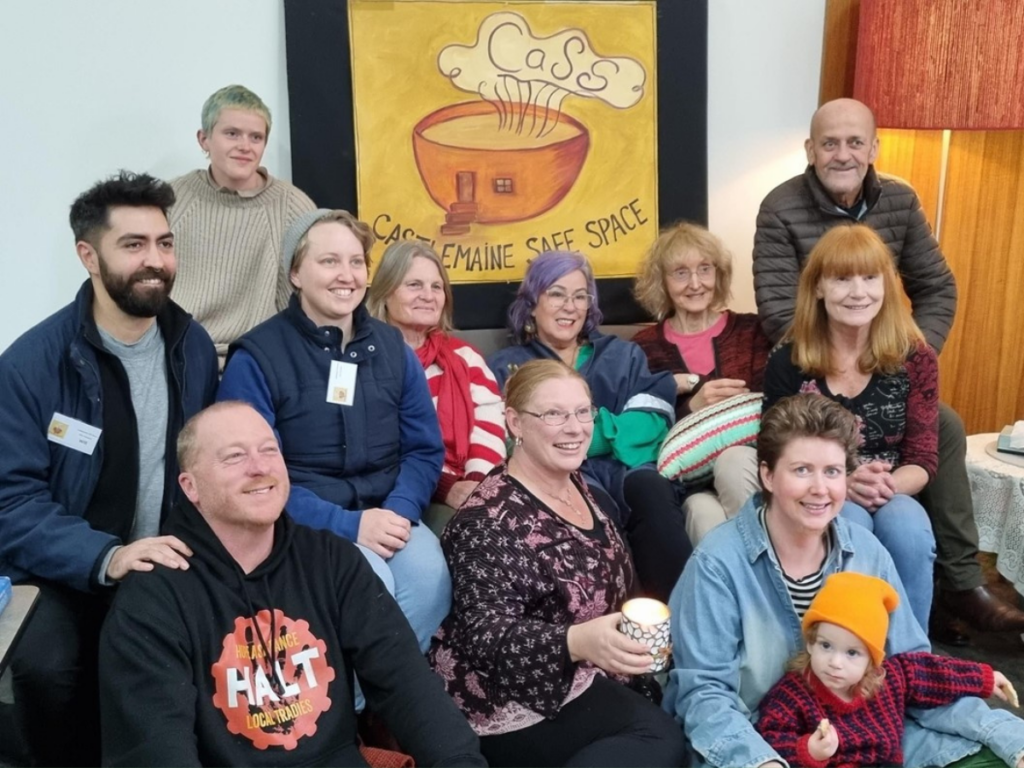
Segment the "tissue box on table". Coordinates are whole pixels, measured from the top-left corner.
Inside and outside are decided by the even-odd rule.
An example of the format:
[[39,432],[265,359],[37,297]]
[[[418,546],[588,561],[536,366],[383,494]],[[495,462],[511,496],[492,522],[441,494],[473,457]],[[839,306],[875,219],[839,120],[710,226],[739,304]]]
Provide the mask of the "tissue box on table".
[[1005,427],[1002,431],[998,438],[996,447],[998,452],[1004,452],[1019,455],[1024,455],[1024,421],[1017,421],[1014,425]]

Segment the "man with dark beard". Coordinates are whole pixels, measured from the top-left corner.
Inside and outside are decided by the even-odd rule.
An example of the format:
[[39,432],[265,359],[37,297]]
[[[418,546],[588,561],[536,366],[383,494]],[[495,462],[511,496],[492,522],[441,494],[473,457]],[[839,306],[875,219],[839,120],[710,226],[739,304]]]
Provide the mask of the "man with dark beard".
[[214,400],[218,360],[207,332],[168,298],[176,270],[174,240],[165,215],[175,198],[171,186],[150,176],[122,172],[77,197],[69,217],[79,258],[90,275],[72,303],[24,334],[0,358],[0,572],[40,588],[40,599],[12,660],[16,718],[36,765],[98,765],[100,757],[96,669],[98,635],[115,584],[131,571],[149,571],[157,564],[188,569],[189,548],[174,536],[159,536],[161,520],[177,494],[175,440],[185,421]]

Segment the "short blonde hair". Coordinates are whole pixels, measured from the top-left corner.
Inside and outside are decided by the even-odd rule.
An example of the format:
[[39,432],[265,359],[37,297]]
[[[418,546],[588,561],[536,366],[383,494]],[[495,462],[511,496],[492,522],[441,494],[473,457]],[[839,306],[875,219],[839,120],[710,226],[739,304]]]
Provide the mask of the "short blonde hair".
[[429,260],[436,266],[441,277],[445,301],[440,318],[439,329],[447,333],[453,331],[453,298],[450,280],[442,260],[429,244],[418,240],[407,240],[392,243],[385,249],[370,287],[367,300],[367,309],[372,316],[385,322],[389,322],[386,302],[402,283],[417,257]]
[[210,135],[223,110],[228,109],[235,109],[255,113],[264,119],[268,138],[272,125],[272,119],[270,110],[260,97],[247,88],[241,85],[233,84],[224,87],[215,92],[207,99],[202,108],[201,115],[201,126],[204,134]]
[[[798,673],[805,681],[807,675],[812,674],[810,654],[806,649],[806,645],[813,645],[817,639],[818,622],[810,626],[804,634],[805,647],[798,652],[787,662],[786,671]],[[870,661],[864,676],[858,684],[854,686],[854,693],[862,697],[866,700],[872,698],[883,685],[886,674],[884,668]]]
[[711,309],[724,310],[731,299],[732,257],[721,240],[704,227],[690,222],[680,221],[666,227],[648,251],[640,266],[634,288],[634,295],[641,306],[659,321],[674,315],[676,310],[666,287],[666,281],[669,273],[687,251],[694,250],[716,268],[716,280]]
[[297,271],[309,250],[309,231],[319,224],[336,222],[350,229],[362,247],[366,261],[367,270],[371,267],[370,253],[376,238],[370,227],[345,210],[337,209],[324,214],[315,220],[304,232],[296,245],[291,262],[289,273]]
[[214,403],[198,412],[188,419],[178,434],[176,445],[176,455],[179,471],[190,471],[199,453],[198,430],[200,424],[208,414],[214,413],[239,407],[252,408],[250,403],[239,400],[225,400]]
[[817,290],[822,280],[828,278],[878,274],[883,278],[884,295],[881,308],[871,324],[867,347],[857,362],[861,372],[891,374],[899,371],[907,357],[916,347],[926,342],[903,298],[903,291],[895,270],[892,253],[874,230],[864,224],[836,225],[823,235],[812,250],[800,276],[794,321],[784,340],[793,342],[792,360],[803,372],[818,377],[824,377],[834,372],[829,331],[829,320],[823,299],[817,297]]
[[576,379],[582,382],[588,398],[592,398],[589,386],[583,376],[560,360],[548,359],[540,359],[527,362],[517,368],[505,383],[505,403],[507,408],[520,412],[527,408],[530,400],[539,386],[547,381],[560,378],[569,379]]

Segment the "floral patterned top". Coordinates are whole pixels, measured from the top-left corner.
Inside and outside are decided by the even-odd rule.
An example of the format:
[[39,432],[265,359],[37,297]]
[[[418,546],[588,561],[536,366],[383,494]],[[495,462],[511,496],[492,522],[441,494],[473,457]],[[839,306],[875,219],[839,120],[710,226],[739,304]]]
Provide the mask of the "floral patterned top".
[[556,715],[562,706],[584,692],[601,671],[588,662],[572,663],[567,646],[568,627],[617,611],[635,586],[631,557],[614,526],[596,504],[578,474],[572,477],[594,514],[594,530],[583,530],[565,522],[499,465],[481,483],[443,532],[442,544],[454,587],[452,610],[433,640],[428,659],[477,734],[494,735],[519,730]]
[[802,372],[792,361],[792,342],[777,346],[770,355],[765,373],[763,411],[767,410],[783,397],[800,393],[818,393],[838,402],[857,417],[861,438],[859,454],[861,460],[883,460],[895,467],[911,464],[921,466],[933,479],[938,466],[938,366],[936,353],[924,343],[908,355],[901,370],[893,374],[874,373],[864,391],[852,398],[832,393],[824,378],[814,378]]

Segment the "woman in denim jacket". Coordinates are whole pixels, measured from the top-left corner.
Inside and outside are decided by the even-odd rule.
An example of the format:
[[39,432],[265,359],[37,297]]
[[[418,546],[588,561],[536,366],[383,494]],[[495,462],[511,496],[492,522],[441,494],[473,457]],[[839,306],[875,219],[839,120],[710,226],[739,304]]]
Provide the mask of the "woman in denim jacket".
[[[784,399],[764,415],[757,447],[763,498],[753,497],[736,517],[709,533],[689,561],[671,599],[675,667],[671,674],[663,705],[683,726],[692,754],[687,764],[748,767],[786,764],[753,728],[760,700],[783,673],[786,661],[801,645],[801,616],[827,575],[841,571],[855,571],[882,578],[895,586],[902,600],[892,614],[885,653],[930,650],[927,638],[911,612],[890,555],[867,530],[837,517],[846,495],[846,476],[855,466],[858,433],[855,418],[838,404],[820,395],[807,394]],[[910,710],[903,745],[907,766],[943,766],[977,752],[984,743],[1006,764],[1017,767],[1024,758],[1024,721],[1003,710],[991,710],[983,700],[970,696],[950,705],[930,710]]]

